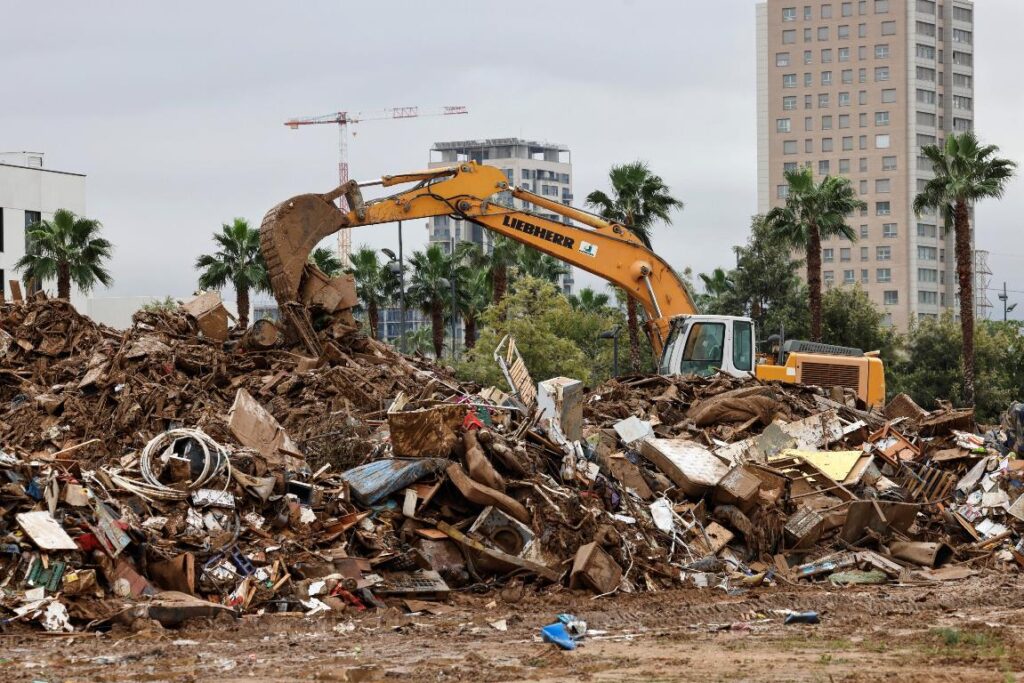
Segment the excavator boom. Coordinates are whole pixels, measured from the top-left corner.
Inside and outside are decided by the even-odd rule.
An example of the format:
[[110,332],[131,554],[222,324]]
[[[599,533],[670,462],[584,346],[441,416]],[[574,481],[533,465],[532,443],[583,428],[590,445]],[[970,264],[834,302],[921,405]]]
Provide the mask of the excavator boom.
[[[416,181],[414,188],[364,203],[358,183],[351,181],[326,194],[302,194],[277,205],[265,216],[261,228],[261,248],[270,273],[271,287],[287,320],[297,327],[304,338],[312,334],[297,303],[308,256],[320,240],[342,229],[443,215],[463,219],[527,245],[602,278],[626,291],[644,307],[648,320],[648,330],[656,356],[661,353],[673,316],[697,313],[688,292],[672,268],[624,227],[508,184],[505,174],[499,168],[468,162],[455,166],[385,177],[368,185],[390,186]],[[529,212],[510,208],[498,200],[512,196],[587,227],[572,225]],[[350,209],[344,213],[333,201],[344,195]]]

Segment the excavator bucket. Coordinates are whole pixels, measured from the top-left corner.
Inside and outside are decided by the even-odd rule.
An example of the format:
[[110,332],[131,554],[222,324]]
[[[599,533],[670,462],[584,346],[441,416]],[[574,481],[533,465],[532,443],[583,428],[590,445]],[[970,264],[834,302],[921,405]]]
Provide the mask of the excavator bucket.
[[326,194],[306,194],[296,196],[277,205],[265,215],[260,230],[260,246],[268,271],[272,291],[278,303],[282,317],[292,335],[302,339],[313,353],[320,350],[307,313],[299,299],[309,254],[322,239],[348,226],[349,222],[345,214],[333,202],[338,196],[347,195],[351,206],[362,211],[362,204],[356,184],[351,181]]

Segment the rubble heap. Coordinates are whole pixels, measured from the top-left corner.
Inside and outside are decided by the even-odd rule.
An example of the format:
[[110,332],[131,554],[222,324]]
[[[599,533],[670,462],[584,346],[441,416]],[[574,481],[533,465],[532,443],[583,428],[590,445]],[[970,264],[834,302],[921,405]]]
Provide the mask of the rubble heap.
[[216,302],[206,296],[175,313],[140,313],[126,332],[97,325],[63,302],[39,300],[0,308],[0,477],[0,601],[6,620],[38,623],[50,631],[100,627],[141,618],[171,625],[220,613],[364,611],[402,600],[410,610],[459,590],[514,586],[546,591],[565,586],[598,594],[663,590],[687,584],[739,590],[798,580],[856,583],[951,578],[994,564],[1024,564],[1019,541],[1024,509],[1024,480],[1015,451],[1024,441],[1024,406],[1012,406],[1002,430],[976,435],[971,412],[943,408],[929,414],[901,395],[882,411],[864,411],[848,393],[724,377],[636,377],[613,381],[587,392],[579,381],[558,377],[534,384],[520,362],[504,364],[512,392],[457,384],[441,367],[397,353],[336,319],[317,331],[321,355],[313,359],[260,324],[243,336],[228,336]]

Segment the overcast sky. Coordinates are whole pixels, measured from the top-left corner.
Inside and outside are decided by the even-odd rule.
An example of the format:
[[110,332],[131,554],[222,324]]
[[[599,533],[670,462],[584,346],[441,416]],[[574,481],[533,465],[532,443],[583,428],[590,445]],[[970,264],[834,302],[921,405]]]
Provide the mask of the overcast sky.
[[[211,249],[210,233],[237,215],[257,226],[267,209],[293,194],[331,189],[336,183],[337,131],[331,125],[290,131],[281,124],[288,118],[341,110],[367,111],[396,106],[467,105],[471,115],[361,123],[349,147],[352,177],[364,179],[425,166],[432,141],[517,136],[567,144],[572,150],[576,202],[604,184],[610,164],[646,159],[687,205],[670,227],[659,227],[653,245],[673,266],[703,271],[732,262],[731,246],[743,241],[756,206],[755,1],[527,0],[514,3],[434,2],[190,2],[8,2],[3,17],[9,30],[0,43],[0,81],[4,90],[0,150],[45,151],[47,167],[86,173],[88,213],[103,222],[116,247],[110,296],[188,294],[195,286],[194,258]],[[976,8],[976,111],[981,137],[1001,146],[1005,156],[1024,161],[1024,80],[1020,68],[1020,27],[1024,25],[1024,1],[980,0]],[[978,247],[992,251],[993,282],[1024,292],[1024,246],[1019,238],[1024,214],[1024,179],[1016,179],[1003,202],[985,202],[978,210]],[[353,243],[395,248],[393,225],[358,230]],[[406,225],[407,249],[426,242],[425,220]]]

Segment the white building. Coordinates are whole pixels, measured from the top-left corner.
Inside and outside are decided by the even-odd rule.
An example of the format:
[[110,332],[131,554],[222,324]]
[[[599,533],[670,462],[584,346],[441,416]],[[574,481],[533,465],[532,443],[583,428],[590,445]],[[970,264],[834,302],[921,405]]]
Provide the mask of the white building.
[[[45,168],[42,153],[24,152],[0,153],[0,281],[5,298],[9,300],[11,294],[9,280],[21,280],[21,273],[14,271],[14,265],[25,253],[26,228],[43,219],[51,218],[57,209],[64,208],[80,215],[86,215],[85,175]],[[81,292],[72,289],[72,302],[80,312],[85,310],[85,299]],[[54,283],[47,283],[47,290]]]

